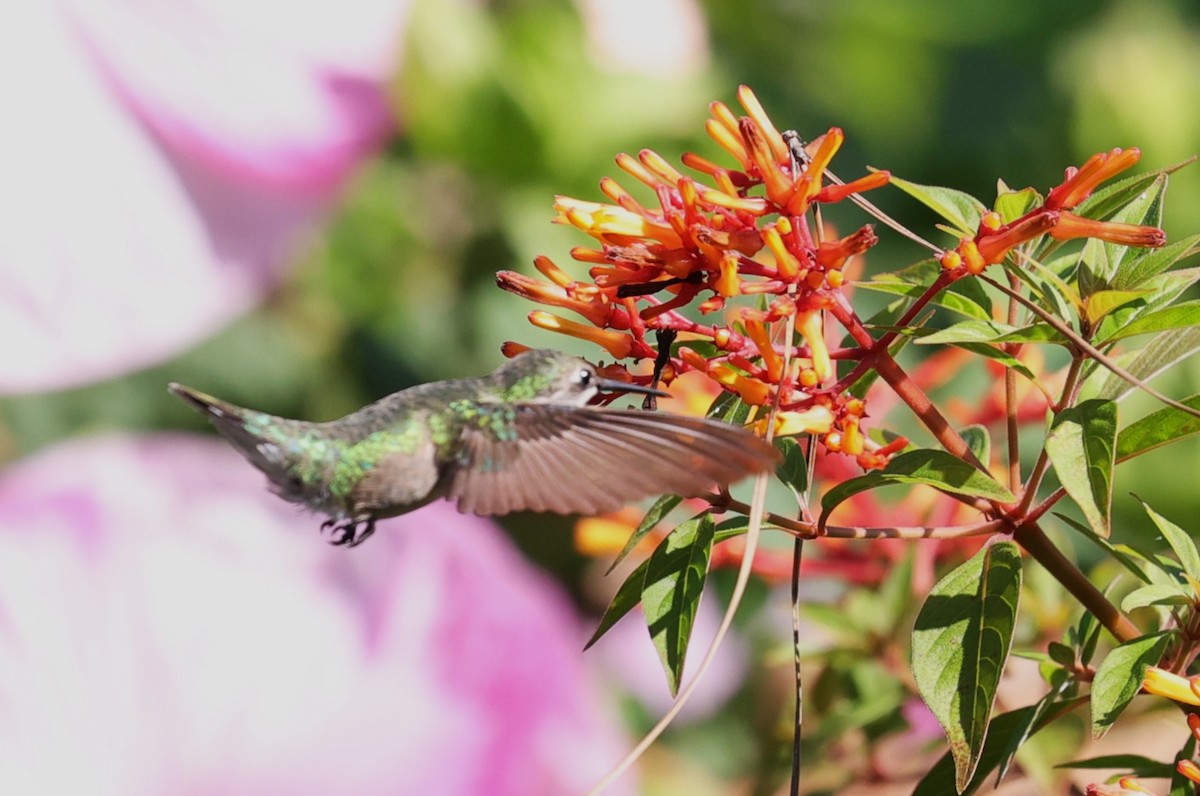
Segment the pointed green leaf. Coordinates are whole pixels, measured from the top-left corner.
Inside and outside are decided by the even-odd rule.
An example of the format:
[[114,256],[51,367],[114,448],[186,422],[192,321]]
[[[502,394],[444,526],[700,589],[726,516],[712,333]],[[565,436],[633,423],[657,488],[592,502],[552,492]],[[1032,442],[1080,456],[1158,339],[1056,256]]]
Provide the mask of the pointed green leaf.
[[668,514],[682,501],[682,497],[674,495],[663,495],[652,504],[637,527],[627,540],[623,547],[607,570],[606,575],[610,573],[627,557],[654,528]]
[[985,463],[989,462],[991,457],[991,440],[986,426],[979,424],[974,424],[961,430],[960,435],[967,443],[972,452],[979,461]]
[[874,470],[859,477],[842,482],[822,496],[822,525],[832,510],[843,501],[861,492],[892,484],[924,484],[952,493],[994,500],[1005,503],[1013,502],[1015,498],[1012,493],[988,475],[947,452],[931,449],[919,449],[896,455],[884,470]]
[[1094,326],[1107,315],[1114,310],[1141,298],[1148,294],[1150,290],[1100,290],[1089,295],[1084,302],[1084,315],[1090,323]]
[[963,235],[974,235],[977,230],[981,217],[988,210],[983,204],[968,194],[952,189],[936,186],[923,185],[906,181],[893,176],[889,184],[898,188],[920,201],[958,229]]
[[662,542],[649,558],[641,598],[648,629],[666,673],[671,694],[677,693],[682,677],[686,654],[695,616],[706,580],[715,526],[710,514],[706,514],[680,524]]
[[1089,769],[1120,769],[1129,771],[1131,775],[1141,778],[1168,778],[1174,769],[1171,764],[1163,763],[1141,755],[1131,754],[1111,754],[1057,764],[1055,768],[1088,770]]
[[1138,588],[1126,595],[1121,602],[1121,611],[1130,612],[1139,608],[1154,606],[1185,605],[1193,602],[1193,597],[1181,583],[1153,584]]
[[996,769],[1007,756],[1007,747],[1012,739],[1027,738],[1036,727],[1036,706],[1028,706],[996,716],[993,721],[975,773],[967,787],[959,791],[956,784],[954,757],[948,752],[942,756],[918,783],[912,792],[913,796],[925,796],[960,793],[964,796],[973,794],[986,783],[990,772]]
[[627,576],[603,614],[597,628],[585,645],[585,651],[592,646],[615,624],[641,602],[644,583],[649,561],[642,562]]
[[1170,632],[1162,632],[1129,641],[1114,648],[1105,658],[1096,671],[1091,690],[1092,733],[1097,739],[1103,736],[1139,691],[1147,667],[1158,663],[1166,649],[1170,636]]
[[1136,335],[1200,325],[1200,300],[1192,300],[1173,305],[1142,315],[1118,328],[1114,328],[1105,338],[1097,340],[1101,343],[1108,343]]
[[[997,788],[1007,773],[1020,748],[1033,733],[1047,722],[1052,712],[1059,704],[1059,700],[1071,684],[1070,680],[1065,678],[1047,692],[1032,708],[1032,715],[1012,729],[1004,746],[1004,752],[997,767],[997,774],[995,782]],[[993,737],[989,737],[974,779],[980,779],[980,771],[986,772],[991,765],[988,748]],[[1005,714],[993,720],[991,736],[1000,731],[1002,718],[1010,714]],[[996,740],[1003,743],[1003,735]]]
[[1097,534],[1106,537],[1111,533],[1110,517],[1115,449],[1117,411],[1115,402],[1093,399],[1061,412],[1056,418],[1045,443],[1045,449],[1064,488],[1080,507],[1089,523]]
[[808,498],[808,470],[804,447],[794,437],[784,437],[774,441],[775,446],[783,453],[783,459],[776,469],[776,475],[792,492],[799,506],[807,506]]
[[1065,341],[1060,333],[1048,324],[1038,323],[1023,327],[1015,327],[995,321],[967,320],[952,325],[934,333],[921,336],[916,342],[921,345],[944,344],[1018,342],[1027,342],[1040,343],[1045,342],[1060,343]]
[[1021,578],[1020,552],[1015,542],[1003,541],[989,545],[943,578],[933,589],[917,617],[912,641],[912,670],[919,692],[947,734],[954,761],[956,790],[961,793],[969,784],[983,750],[996,691],[1008,654],[1017,612]]
[[[1116,455],[1118,463],[1162,446],[1200,433],[1200,419],[1173,407],[1165,407],[1132,423],[1121,431],[1118,437],[1116,447]],[[1200,394],[1196,394],[1180,401],[1193,409],[1200,409]]]
[[[1137,353],[1135,357],[1125,368],[1133,376],[1144,382],[1200,349],[1200,327],[1188,327],[1161,333]],[[1121,377],[1111,373],[1097,392],[1097,398],[1117,399],[1135,389],[1135,385],[1130,384]]]
[[1017,191],[1001,189],[993,206],[994,210],[1000,214],[1002,223],[1008,224],[1016,220],[1041,204],[1043,200],[1039,193],[1030,187]]
[[1127,289],[1140,287],[1148,280],[1162,273],[1181,260],[1200,252],[1200,235],[1193,235],[1181,240],[1170,243],[1158,249],[1146,250],[1139,256],[1135,256],[1122,265],[1113,279],[1113,287],[1117,289]]
[[1200,553],[1192,536],[1180,527],[1156,512],[1143,500],[1135,495],[1145,511],[1155,524],[1175,554],[1186,575],[1196,581],[1200,581]]

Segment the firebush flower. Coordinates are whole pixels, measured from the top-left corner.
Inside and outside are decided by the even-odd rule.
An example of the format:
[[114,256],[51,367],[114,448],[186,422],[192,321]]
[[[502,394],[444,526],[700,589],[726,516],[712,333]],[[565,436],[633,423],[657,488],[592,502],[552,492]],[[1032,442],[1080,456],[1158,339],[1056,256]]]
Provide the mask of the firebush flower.
[[[752,406],[780,405],[774,434],[819,434],[828,450],[856,456],[863,467],[882,466],[891,456],[861,432],[865,406],[845,395],[845,385],[835,385],[834,357],[827,341],[825,313],[838,302],[847,261],[874,246],[878,239],[869,225],[839,239],[825,241],[808,216],[810,210],[889,183],[888,171],[876,171],[846,184],[828,181],[827,168],[844,141],[844,133],[835,127],[803,149],[780,134],[749,88],[742,86],[737,96],[746,115],[739,117],[723,103],[712,102],[706,131],[736,163],[728,168],[688,152],[681,162],[697,176],[684,174],[651,150],[616,157],[618,167],[653,193],[657,205],[645,205],[610,177],[599,184],[607,203],[560,196],[555,201],[556,220],[594,238],[596,247],[575,247],[570,255],[587,267],[587,279],[575,278],[548,258],[539,256],[534,265],[548,282],[507,271],[496,275],[501,288],[551,308],[576,313],[584,322],[565,318],[551,310],[536,310],[528,315],[532,325],[596,343],[616,360],[657,359],[657,343],[649,332],[674,332],[681,343],[657,375],[667,384],[686,373],[699,372]],[[691,305],[702,315],[719,316],[717,323],[700,323],[682,312]],[[644,384],[653,377],[619,366],[625,379]],[[800,346],[785,339],[784,330],[794,324]],[[765,420],[753,427],[765,434]]]
[[1056,240],[1094,238],[1117,244],[1141,247],[1161,247],[1166,239],[1164,231],[1155,227],[1100,221],[1084,218],[1068,211],[1089,197],[1100,184],[1136,164],[1141,156],[1138,148],[1118,149],[1094,155],[1080,168],[1068,168],[1063,182],[1050,191],[1041,205],[1008,224],[1002,224],[1000,216],[995,212],[984,214],[974,237],[962,239],[957,247],[944,253],[941,259],[942,267],[960,276],[981,274],[987,266],[1001,262],[1017,246],[1046,233]]

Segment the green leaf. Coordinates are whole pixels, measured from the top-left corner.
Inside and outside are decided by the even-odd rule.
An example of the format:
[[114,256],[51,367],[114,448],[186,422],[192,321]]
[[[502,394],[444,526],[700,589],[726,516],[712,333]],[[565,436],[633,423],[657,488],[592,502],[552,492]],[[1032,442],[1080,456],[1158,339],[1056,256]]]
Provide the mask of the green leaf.
[[1097,340],[1098,343],[1108,343],[1136,335],[1200,325],[1200,300],[1191,300],[1168,306],[1141,316],[1115,329],[1105,338]]
[[966,427],[961,430],[960,434],[977,459],[981,462],[986,463],[990,461],[991,453],[991,440],[986,426],[979,424],[975,424]]
[[1016,618],[1021,579],[1020,551],[1014,542],[1002,541],[989,545],[936,584],[917,617],[912,642],[912,671],[920,694],[946,732],[955,765],[955,789],[961,793],[969,784],[983,751],[996,690],[1007,658]]
[[1129,612],[1141,607],[1190,604],[1194,598],[1180,583],[1154,584],[1141,587],[1129,593],[1122,600],[1121,605],[1122,611]]
[[1178,763],[1183,760],[1192,760],[1195,755],[1197,740],[1194,735],[1189,734],[1185,743],[1176,756],[1172,767],[1170,796],[1196,796],[1196,784],[1178,770]]
[[654,528],[668,514],[682,501],[682,497],[674,495],[663,495],[653,503],[612,563],[606,571],[606,575],[612,572],[638,545]]
[[840,483],[821,497],[822,513],[820,522],[822,526],[832,510],[843,501],[861,492],[892,484],[924,484],[952,493],[994,500],[1005,503],[1013,502],[1015,498],[1012,493],[988,475],[947,452],[931,449],[919,449],[896,455],[884,470],[874,470],[861,476]]
[[[1135,358],[1124,368],[1137,378],[1144,382],[1195,352],[1200,346],[1200,328],[1189,327],[1184,329],[1180,329],[1163,332],[1137,353]],[[1117,399],[1135,389],[1135,385],[1129,384],[1124,378],[1111,373],[1097,392],[1097,398]]]
[[783,453],[783,459],[776,469],[776,475],[792,492],[799,506],[806,506],[808,502],[808,470],[804,447],[794,437],[784,437],[774,441],[775,446]]
[[1087,770],[1096,769],[1120,769],[1129,771],[1133,776],[1149,778],[1168,778],[1173,770],[1173,766],[1141,755],[1131,754],[1111,754],[1057,764],[1055,768]]
[[1184,530],[1152,509],[1145,501],[1135,495],[1136,499],[1140,502],[1144,510],[1156,525],[1175,554],[1186,575],[1196,581],[1200,581],[1200,553],[1193,538]]
[[1142,298],[1150,292],[1149,290],[1100,290],[1089,295],[1084,302],[1084,315],[1090,323],[1094,326],[1112,311],[1120,307]]
[[1043,199],[1035,189],[1028,187],[1018,191],[1001,189],[992,208],[1000,215],[1003,224],[1009,224],[1029,212],[1042,203]]
[[906,181],[893,176],[889,184],[898,188],[924,204],[953,225],[964,235],[975,235],[982,215],[987,212],[987,208],[972,196],[963,192],[943,187],[923,185]]
[[1116,403],[1093,398],[1058,414],[1045,443],[1045,449],[1064,488],[1080,507],[1089,523],[1098,535],[1106,537],[1111,533],[1111,509],[1117,414]]
[[639,564],[626,578],[606,609],[597,628],[585,645],[584,650],[588,649],[592,646],[615,624],[641,602],[643,586],[648,568],[649,559]]
[[1008,755],[1007,747],[1012,740],[1027,738],[1036,725],[1036,706],[1028,706],[999,715],[993,721],[975,773],[967,787],[959,789],[956,781],[955,760],[949,752],[943,755],[919,782],[912,792],[914,796],[927,796],[960,792],[964,796],[974,793],[985,784],[990,772],[998,767]]
[[1015,327],[995,321],[969,320],[960,322],[934,333],[921,336],[916,342],[922,345],[943,344],[1021,342],[1044,343],[1042,342],[1061,343],[1066,341],[1057,330],[1045,323],[1038,323],[1023,327]]
[[[1032,708],[1032,715],[1012,729],[1008,737],[1003,754],[999,761],[995,783],[997,787],[1007,773],[1019,749],[1030,736],[1047,721],[1047,717],[1058,704],[1061,697],[1071,684],[1070,680],[1063,678],[1058,684],[1053,686]],[[986,774],[991,765],[988,748],[991,744],[985,741],[985,750],[981,758],[981,765],[973,779],[980,779],[980,769]],[[993,734],[999,731],[999,726],[1003,715],[992,722]],[[1004,739],[1002,734],[998,741]]]
[[[1118,437],[1116,447],[1116,457],[1118,463],[1162,446],[1200,433],[1200,419],[1173,407],[1165,407],[1132,423],[1121,431]],[[1200,409],[1200,394],[1196,394],[1180,401],[1191,408]]]
[[1097,739],[1103,736],[1140,690],[1146,668],[1157,663],[1161,658],[1169,641],[1170,632],[1162,632],[1129,641],[1114,648],[1105,658],[1096,671],[1091,690],[1092,734]]
[[1166,245],[1158,249],[1147,250],[1140,256],[1135,257],[1123,264],[1114,277],[1112,282],[1114,289],[1128,289],[1142,286],[1146,281],[1162,273],[1181,260],[1200,252],[1200,235],[1195,235]]
[[647,561],[648,566],[641,594],[643,609],[652,640],[665,669],[671,694],[676,695],[682,677],[686,654],[696,612],[703,592],[714,536],[715,524],[708,513],[680,524],[662,542]]

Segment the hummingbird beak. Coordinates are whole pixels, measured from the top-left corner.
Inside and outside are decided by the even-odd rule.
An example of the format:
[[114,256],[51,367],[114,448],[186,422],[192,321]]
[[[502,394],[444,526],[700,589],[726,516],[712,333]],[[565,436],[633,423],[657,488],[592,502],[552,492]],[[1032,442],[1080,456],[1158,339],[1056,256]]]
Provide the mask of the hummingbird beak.
[[660,397],[670,397],[670,394],[666,391],[647,386],[621,381],[605,379],[597,379],[594,383],[600,391],[605,392],[628,393],[634,393],[652,395]]

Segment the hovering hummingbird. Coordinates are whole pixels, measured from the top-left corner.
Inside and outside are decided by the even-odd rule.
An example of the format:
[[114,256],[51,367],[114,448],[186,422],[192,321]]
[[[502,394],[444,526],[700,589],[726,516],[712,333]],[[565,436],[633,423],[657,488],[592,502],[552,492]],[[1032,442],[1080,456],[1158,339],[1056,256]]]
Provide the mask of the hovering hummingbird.
[[266,474],[276,495],[329,516],[321,530],[332,529],[331,543],[354,547],[373,534],[377,520],[408,512],[440,497],[456,499],[459,511],[498,516],[520,510],[591,514],[615,510],[631,501],[658,494],[698,495],[714,484],[723,485],[772,468],[780,457],[775,448],[742,428],[714,420],[629,409],[603,409],[585,406],[601,392],[667,394],[649,387],[601,378],[593,366],[579,359],[550,350],[532,350],[515,357],[485,377],[434,382],[402,390],[335,421],[319,423],[286,419],[236,406],[174,382],[168,389],[206,416],[249,462]]

